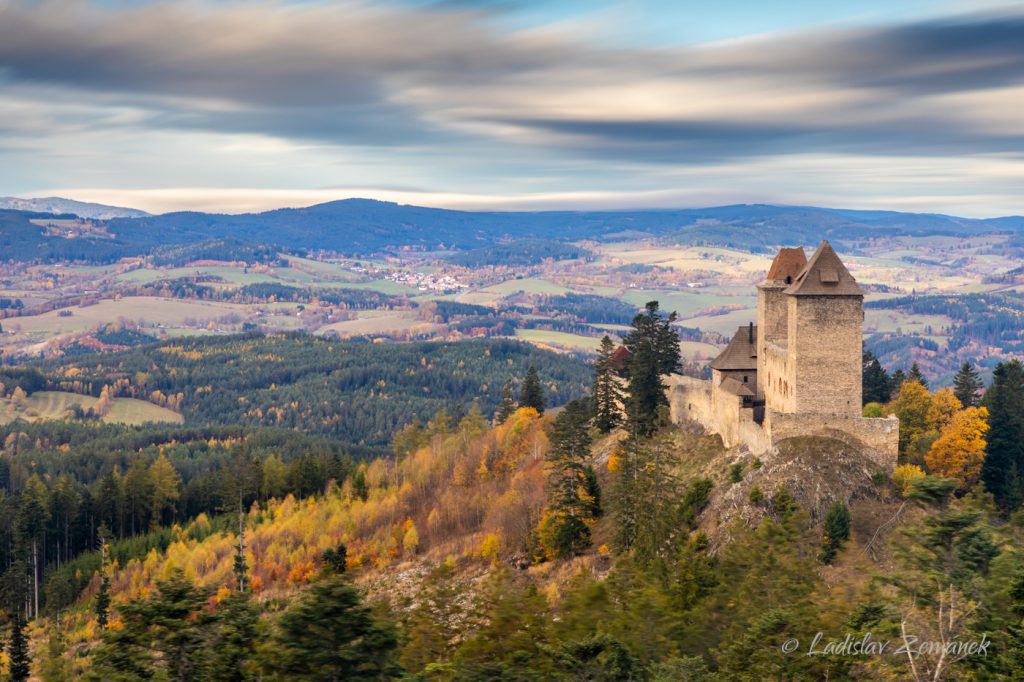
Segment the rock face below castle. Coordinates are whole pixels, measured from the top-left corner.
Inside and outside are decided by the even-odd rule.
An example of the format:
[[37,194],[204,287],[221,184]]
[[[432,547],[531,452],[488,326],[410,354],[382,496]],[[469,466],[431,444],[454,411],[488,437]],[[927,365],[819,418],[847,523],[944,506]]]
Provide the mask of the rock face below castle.
[[709,382],[675,375],[668,380],[673,420],[694,420],[710,431],[719,434],[727,447],[745,445],[755,454],[767,451],[780,441],[797,436],[822,436],[834,438],[861,449],[886,471],[896,467],[899,423],[895,417],[876,419],[862,417],[862,333],[864,293],[828,242],[824,240],[809,261],[802,248],[782,249],[775,258],[765,281],[758,285],[757,322],[739,328],[725,350],[710,365],[713,377]]

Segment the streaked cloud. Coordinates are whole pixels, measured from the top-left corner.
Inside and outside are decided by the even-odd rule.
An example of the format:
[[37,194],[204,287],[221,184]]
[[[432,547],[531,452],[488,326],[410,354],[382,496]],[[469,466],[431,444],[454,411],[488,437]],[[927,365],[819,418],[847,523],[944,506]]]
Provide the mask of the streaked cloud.
[[[962,187],[971,187],[970,210],[975,213],[1024,212],[1022,193],[997,189],[1024,178],[1024,101],[1024,12],[1009,9],[883,24],[831,25],[708,43],[654,48],[607,44],[585,18],[515,25],[500,19],[507,4],[466,2],[428,4],[237,2],[188,1],[114,5],[71,0],[0,0],[0,166],[0,193],[73,187],[173,187],[244,188],[300,186],[386,187],[398,183],[457,203],[469,197],[554,197],[591,205],[668,197],[691,204],[728,196],[761,200],[757,174],[808,165],[836,174],[836,183],[821,176],[790,185],[768,182],[779,201],[810,195],[825,203],[860,205],[927,197],[936,210],[951,210]],[[898,197],[849,191],[866,159],[903,192]],[[8,151],[29,139],[42,148],[29,175],[10,170]],[[700,180],[701,195],[671,186],[681,176]],[[67,155],[91,158],[89,170],[68,161]]]

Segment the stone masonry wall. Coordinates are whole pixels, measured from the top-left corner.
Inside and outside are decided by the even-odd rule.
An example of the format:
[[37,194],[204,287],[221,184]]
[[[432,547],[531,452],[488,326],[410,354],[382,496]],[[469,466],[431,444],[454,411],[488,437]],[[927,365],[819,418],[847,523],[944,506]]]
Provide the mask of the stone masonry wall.
[[885,471],[890,472],[896,467],[898,453],[899,421],[894,415],[887,418],[871,418],[818,414],[786,414],[767,409],[764,424],[764,428],[773,443],[796,436],[817,436],[830,437],[862,448],[865,455],[869,457]]
[[789,296],[789,368],[794,378],[791,387],[794,400],[793,411],[802,414],[819,413],[859,417],[861,412],[862,336],[863,311],[861,298],[856,296]]
[[763,382],[765,403],[767,407],[783,412],[792,412],[795,408],[793,392],[793,375],[789,366],[789,356],[786,348],[770,343],[764,346],[763,363],[765,375]]
[[757,352],[758,357],[757,364],[758,373],[757,396],[760,398],[765,396],[765,356],[764,349],[767,344],[776,344],[785,346],[787,341],[788,327],[787,323],[788,307],[787,296],[783,293],[785,285],[766,282],[758,285],[757,312],[757,323],[758,329]]

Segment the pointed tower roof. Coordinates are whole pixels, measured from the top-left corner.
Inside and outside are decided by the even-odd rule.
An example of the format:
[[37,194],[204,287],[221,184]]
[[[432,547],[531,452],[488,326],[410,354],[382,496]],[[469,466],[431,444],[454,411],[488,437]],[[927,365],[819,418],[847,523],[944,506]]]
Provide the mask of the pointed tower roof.
[[781,248],[772,263],[767,275],[767,281],[787,284],[792,283],[806,265],[807,258],[802,247]]
[[727,346],[710,364],[711,369],[724,370],[757,370],[756,352],[757,326],[752,324],[739,327]]
[[810,260],[784,293],[791,295],[814,295],[863,296],[864,292],[839,258],[827,240],[823,240]]

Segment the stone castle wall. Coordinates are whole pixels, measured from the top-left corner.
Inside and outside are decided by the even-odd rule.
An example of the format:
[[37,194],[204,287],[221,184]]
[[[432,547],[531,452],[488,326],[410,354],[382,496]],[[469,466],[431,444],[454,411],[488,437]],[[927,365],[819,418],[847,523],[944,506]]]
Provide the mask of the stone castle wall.
[[861,412],[862,338],[863,311],[861,298],[854,296],[789,296],[789,366],[794,378],[791,386],[794,402],[791,412],[837,414],[859,417]]
[[758,286],[757,311],[758,340],[757,342],[758,396],[765,396],[767,391],[765,384],[767,378],[764,349],[766,345],[775,344],[785,346],[787,340],[788,328],[787,318],[788,314],[787,298],[784,293],[785,285],[765,282]]
[[719,434],[725,447],[746,446],[753,454],[762,454],[782,440],[800,436],[817,436],[833,438],[857,447],[884,470],[892,472],[896,465],[898,446],[899,421],[894,417],[876,419],[845,415],[809,414],[793,414],[767,409],[763,425],[755,423],[753,408],[742,408],[742,399],[724,391],[713,390],[711,382],[683,376],[673,376],[668,379],[668,389],[671,417],[674,423],[695,422],[709,432]]
[[790,413],[796,408],[792,388],[794,384],[793,374],[790,369],[788,352],[786,347],[770,343],[763,346],[763,363],[759,355],[759,363],[763,364],[765,375],[763,382],[764,390],[763,394],[767,408]]
[[896,466],[898,453],[899,421],[895,416],[884,418],[871,418],[816,414],[788,414],[767,410],[764,422],[764,429],[772,443],[799,436],[818,436],[834,438],[858,448],[884,470],[891,472]]

